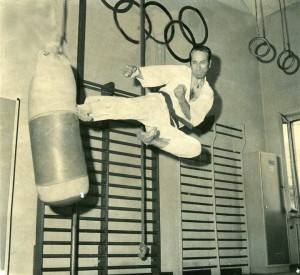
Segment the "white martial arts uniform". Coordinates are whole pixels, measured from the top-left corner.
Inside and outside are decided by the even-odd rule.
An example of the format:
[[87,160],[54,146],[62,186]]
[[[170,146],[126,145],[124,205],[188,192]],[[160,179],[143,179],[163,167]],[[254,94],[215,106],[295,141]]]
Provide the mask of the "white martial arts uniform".
[[[136,78],[139,80],[143,87],[153,87],[160,86],[165,84],[166,85],[159,90],[169,94],[172,100],[173,106],[177,115],[181,117],[186,119],[182,111],[178,101],[174,93],[174,89],[179,85],[185,85],[186,89],[187,89],[185,97],[190,106],[191,119],[189,121],[194,127],[200,124],[204,119],[207,114],[211,108],[213,103],[213,91],[207,81],[205,80],[204,84],[201,90],[200,96],[194,101],[190,101],[191,79],[192,73],[191,68],[185,65],[162,65],[160,66],[151,66],[143,67],[139,68],[144,79]],[[180,128],[182,125],[180,122]]]
[[[170,139],[169,144],[161,149],[174,155],[187,158],[194,157],[200,154],[201,150],[201,145],[198,140],[185,134],[170,123],[170,114],[164,97],[159,93],[149,93],[148,95],[132,98],[128,98],[103,96],[95,96],[87,97],[84,104],[78,106],[92,110],[90,115],[95,121],[104,120],[136,120],[144,124],[148,129],[155,127],[160,131],[160,138]],[[190,68],[184,65],[162,65],[160,66],[149,66],[139,68],[143,77],[142,79],[137,78],[143,87],[155,87],[165,85],[159,90],[170,95],[176,115],[183,118],[194,126],[199,125],[204,119],[206,115],[211,108],[213,103],[213,91],[206,80],[203,85],[199,97],[195,100],[190,100],[191,79],[192,73]],[[190,106],[191,119],[189,121],[183,114],[177,99],[174,94],[174,89],[179,85],[185,85],[186,89],[186,99]],[[179,121],[179,127],[184,126]]]

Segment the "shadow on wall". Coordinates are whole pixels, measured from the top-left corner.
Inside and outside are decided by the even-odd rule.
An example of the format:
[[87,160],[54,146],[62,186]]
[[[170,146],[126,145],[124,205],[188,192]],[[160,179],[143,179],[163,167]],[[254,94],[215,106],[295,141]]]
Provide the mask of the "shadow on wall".
[[212,108],[208,114],[207,116],[213,115],[215,117],[215,121],[219,121],[218,120],[222,112],[222,99],[219,94],[215,86],[216,83],[221,71],[221,60],[218,56],[214,55],[213,54],[211,63],[211,67],[207,75],[207,80],[214,91],[214,102]]

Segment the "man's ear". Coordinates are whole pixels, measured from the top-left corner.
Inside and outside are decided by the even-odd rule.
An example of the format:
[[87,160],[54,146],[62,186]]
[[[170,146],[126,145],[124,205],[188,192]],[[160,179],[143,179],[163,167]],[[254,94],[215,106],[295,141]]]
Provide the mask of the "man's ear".
[[211,66],[212,60],[210,60],[209,65],[209,69]]

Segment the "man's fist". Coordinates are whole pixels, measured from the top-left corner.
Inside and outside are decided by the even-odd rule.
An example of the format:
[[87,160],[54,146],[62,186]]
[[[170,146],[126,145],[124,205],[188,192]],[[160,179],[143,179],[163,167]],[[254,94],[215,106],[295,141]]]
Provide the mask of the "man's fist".
[[130,65],[126,65],[123,70],[123,72],[124,76],[128,78],[137,76],[139,72],[138,73],[138,68],[135,66]]
[[174,93],[176,97],[179,101],[181,101],[185,99],[186,90],[187,90],[185,85],[179,84],[181,85],[179,85],[174,89]]

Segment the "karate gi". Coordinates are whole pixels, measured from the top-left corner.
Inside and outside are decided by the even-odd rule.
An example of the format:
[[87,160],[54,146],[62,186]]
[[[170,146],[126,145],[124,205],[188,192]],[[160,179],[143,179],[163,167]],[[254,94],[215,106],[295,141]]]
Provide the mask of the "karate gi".
[[[134,98],[129,98],[102,96],[95,96],[87,97],[84,104],[78,106],[81,108],[88,108],[92,110],[90,115],[95,121],[104,120],[136,120],[144,124],[147,130],[156,127],[160,132],[159,138],[169,139],[169,144],[161,149],[179,157],[191,158],[201,154],[201,143],[196,139],[185,134],[177,128],[171,125],[169,110],[163,95],[159,93],[148,93],[147,95]],[[159,90],[168,94],[172,101],[174,110],[179,117],[183,118],[195,127],[201,123],[211,108],[213,103],[213,91],[205,79],[199,97],[195,100],[190,100],[191,81],[192,75],[191,68],[184,65],[162,65],[160,66],[149,66],[139,68],[143,78],[137,78],[143,87],[155,87],[165,85]],[[190,106],[191,119],[189,121],[183,113],[173,90],[179,85],[185,85],[186,89],[186,99]],[[179,121],[179,129],[184,125]]]

